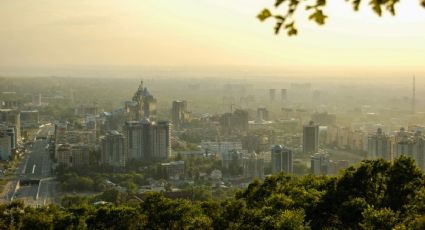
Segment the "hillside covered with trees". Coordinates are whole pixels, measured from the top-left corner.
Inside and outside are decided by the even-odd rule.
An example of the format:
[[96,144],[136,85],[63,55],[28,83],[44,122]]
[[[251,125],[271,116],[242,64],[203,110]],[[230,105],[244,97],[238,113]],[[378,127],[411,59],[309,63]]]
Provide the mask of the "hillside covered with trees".
[[160,193],[145,194],[142,199],[135,200],[118,193],[109,192],[98,198],[109,203],[94,205],[87,201],[69,198],[60,206],[52,206],[40,208],[25,207],[22,203],[16,202],[0,206],[0,229],[395,229],[423,229],[425,225],[425,180],[423,172],[417,168],[414,161],[407,157],[402,157],[391,163],[383,160],[365,161],[344,171],[337,177],[317,177],[313,176],[297,177],[281,174],[268,177],[264,182],[256,181],[250,184],[248,188],[239,192],[234,198],[223,201],[209,201],[195,202],[179,199],[174,200],[166,198]]

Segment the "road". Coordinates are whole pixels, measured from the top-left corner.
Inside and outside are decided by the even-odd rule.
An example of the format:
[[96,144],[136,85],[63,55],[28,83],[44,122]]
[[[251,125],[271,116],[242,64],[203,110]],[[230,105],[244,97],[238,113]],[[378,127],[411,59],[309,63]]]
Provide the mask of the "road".
[[47,150],[48,143],[47,138],[53,129],[53,125],[42,125],[37,133],[37,137],[32,145],[29,149],[29,153],[25,157],[17,169],[17,180],[21,181],[20,185],[12,197],[13,200],[23,200],[26,204],[35,206],[44,205],[51,202],[54,194],[55,184],[51,169],[52,167],[52,162],[50,158],[48,148]]

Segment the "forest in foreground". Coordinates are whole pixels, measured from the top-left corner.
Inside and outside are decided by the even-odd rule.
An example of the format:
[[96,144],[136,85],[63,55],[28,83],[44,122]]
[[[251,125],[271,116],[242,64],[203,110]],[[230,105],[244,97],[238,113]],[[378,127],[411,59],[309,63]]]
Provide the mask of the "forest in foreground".
[[67,205],[59,206],[53,205],[39,208],[27,207],[18,201],[0,206],[0,229],[195,229],[425,229],[425,185],[424,174],[411,158],[403,156],[391,163],[383,160],[368,160],[342,171],[338,177],[319,177],[313,176],[295,177],[283,174],[279,174],[267,177],[264,181],[254,181],[245,189],[237,193],[234,198],[222,201],[209,201],[195,202],[181,199],[171,200],[159,193],[150,193],[138,202],[119,202],[114,201],[103,205],[69,201]]

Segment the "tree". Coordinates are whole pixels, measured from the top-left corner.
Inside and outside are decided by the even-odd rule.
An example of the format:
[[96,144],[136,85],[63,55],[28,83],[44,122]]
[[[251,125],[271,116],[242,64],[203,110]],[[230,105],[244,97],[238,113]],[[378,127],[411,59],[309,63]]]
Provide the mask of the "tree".
[[[260,12],[257,17],[261,22],[271,18],[275,19],[275,25],[274,30],[277,35],[282,29],[286,30],[288,36],[293,36],[299,34],[295,24],[295,17],[298,9],[304,7],[305,11],[309,11],[309,19],[315,22],[319,25],[325,24],[327,17],[326,13],[324,11],[327,1],[325,0],[275,0],[274,9],[283,9],[283,13],[274,13],[268,7]],[[396,4],[401,0],[370,0],[369,4],[373,11],[380,17],[385,11],[390,13],[392,15],[396,15]],[[358,11],[363,0],[346,0],[346,2],[351,3],[353,6],[354,11]],[[425,7],[425,0],[418,0],[423,7]]]

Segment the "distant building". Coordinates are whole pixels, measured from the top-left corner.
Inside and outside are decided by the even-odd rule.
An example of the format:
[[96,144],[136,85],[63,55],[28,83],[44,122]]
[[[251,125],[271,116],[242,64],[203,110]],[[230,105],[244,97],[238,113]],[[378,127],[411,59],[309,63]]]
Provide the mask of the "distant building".
[[57,146],[57,161],[58,163],[67,167],[78,167],[89,164],[89,147],[86,145],[81,145],[79,144],[75,145],[65,144],[61,144]]
[[128,158],[129,160],[133,159],[140,160],[155,161],[159,161],[168,159],[171,155],[171,128],[170,123],[166,121],[158,122],[152,122],[147,119],[140,121],[129,121],[125,123],[124,130],[124,134],[126,138],[126,146]]
[[42,95],[39,93],[37,94],[32,95],[32,104],[35,106],[41,106],[42,104]]
[[314,123],[319,124],[324,126],[335,125],[336,123],[336,115],[334,114],[328,114],[327,112],[321,113],[317,113],[312,114],[311,119]]
[[253,153],[245,154],[242,159],[243,163],[243,174],[245,178],[256,179],[260,179],[264,178],[264,159],[260,156],[254,152]]
[[81,130],[70,130],[72,131],[67,131],[65,132],[66,140],[67,143],[72,144],[83,143],[89,145],[95,145],[97,140],[96,137],[96,131],[94,130],[85,131]]
[[376,134],[369,136],[368,141],[368,159],[376,159],[381,158],[389,161],[393,159],[392,158],[391,153],[392,153],[391,146],[392,142],[390,137],[384,133],[383,133],[381,128],[378,128]]
[[425,138],[421,131],[411,132],[407,131],[402,127],[395,137],[394,150],[394,157],[397,158],[401,156],[401,155],[405,155],[410,157],[414,159],[419,167],[425,170]]
[[138,121],[144,118],[155,118],[157,110],[156,106],[157,104],[157,100],[149,93],[148,89],[143,86],[143,81],[141,81],[137,91],[135,93],[132,99],[132,101],[126,101],[125,106],[126,110],[129,115],[129,120],[136,121]]
[[313,121],[312,120],[309,124],[304,126],[303,129],[303,152],[306,153],[314,153],[318,152],[319,148],[319,126],[315,125]]
[[166,163],[162,163],[161,166],[165,172],[168,178],[168,179],[175,180],[180,180],[184,179],[185,171],[185,162],[183,161],[174,161],[172,162]]
[[6,125],[9,127],[13,127],[15,130],[16,138],[18,142],[21,138],[21,120],[20,113],[18,110],[12,109],[0,109],[0,124]]
[[257,111],[257,120],[260,121],[268,121],[270,120],[269,115],[269,113],[267,109],[265,108],[258,108]]
[[39,111],[35,110],[31,111],[22,111],[20,112],[21,124],[22,128],[38,128],[39,126]]
[[241,167],[242,165],[243,152],[242,151],[234,150],[234,149],[223,153],[221,157],[222,163],[222,168],[228,169],[233,166],[236,166]]
[[127,157],[125,149],[125,140],[124,135],[116,131],[109,131],[106,135],[100,138],[100,142],[101,162],[103,164],[108,164],[115,167],[125,167],[127,162]]
[[338,175],[340,171],[349,167],[349,165],[348,161],[344,160],[333,161],[331,160],[330,159],[326,174],[329,175]]
[[293,151],[280,145],[276,145],[272,147],[271,151],[271,155],[272,173],[275,173],[284,172],[288,174],[292,174],[293,172]]
[[0,160],[9,160],[11,156],[12,152],[12,140],[10,136],[5,132],[2,132],[0,129]]
[[[12,151],[17,148],[17,139],[15,131],[16,128],[14,127],[10,127],[5,125],[1,125],[0,123],[0,135],[4,138],[8,138],[9,140],[8,142],[10,146],[8,147],[4,146],[3,150],[6,155],[6,149],[9,149],[10,147],[10,151]],[[7,140],[3,140],[3,144],[6,144],[6,141]],[[11,154],[11,153],[12,152],[8,153]]]
[[231,113],[227,113],[223,114],[220,118],[220,124],[223,131],[223,132],[227,133],[234,132],[245,132],[248,130],[249,124],[249,115],[247,111],[239,109],[238,109]]
[[172,112],[171,110],[172,118],[172,122],[174,126],[174,127],[179,128],[184,124],[188,122],[190,118],[190,114],[187,110],[187,102],[178,100],[179,101],[173,101],[172,106]]
[[93,105],[81,105],[75,108],[74,109],[74,114],[77,116],[84,117],[92,115],[97,115],[98,113],[98,107],[96,103],[91,104]]
[[202,141],[201,144],[201,148],[209,155],[217,155],[223,159],[223,155],[232,150],[234,150],[242,152],[242,142],[233,142],[221,141],[223,142],[217,141]]
[[328,169],[330,165],[330,162],[329,155],[325,153],[316,153],[312,156],[311,157],[311,173],[315,175],[327,175],[329,170]]

